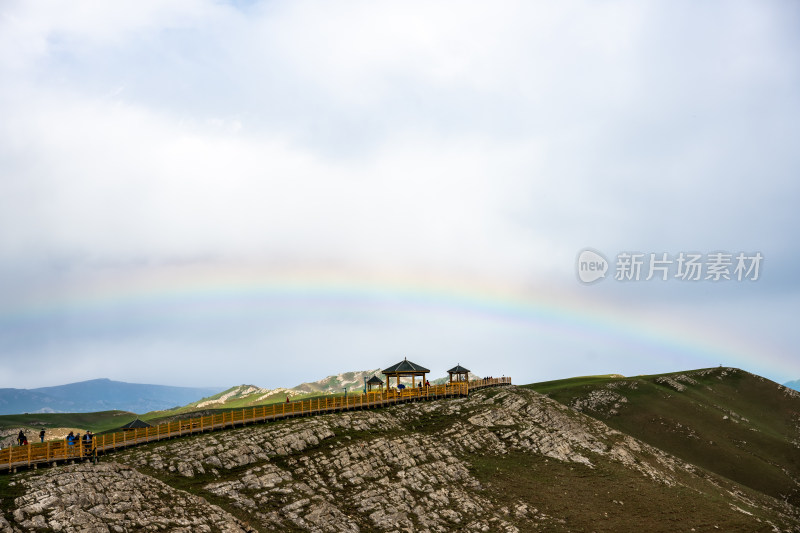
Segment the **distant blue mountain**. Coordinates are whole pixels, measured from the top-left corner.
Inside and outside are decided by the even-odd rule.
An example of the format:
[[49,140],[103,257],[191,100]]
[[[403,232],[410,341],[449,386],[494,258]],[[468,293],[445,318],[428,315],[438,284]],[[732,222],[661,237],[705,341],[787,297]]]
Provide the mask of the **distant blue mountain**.
[[110,410],[121,410],[139,413],[166,409],[187,404],[218,393],[223,388],[198,388],[126,383],[104,379],[96,379],[71,384],[33,389],[18,389],[10,388],[0,389],[0,414],[11,414],[45,412],[90,412]]
[[785,383],[784,382],[784,386],[800,391],[800,380],[795,380]]

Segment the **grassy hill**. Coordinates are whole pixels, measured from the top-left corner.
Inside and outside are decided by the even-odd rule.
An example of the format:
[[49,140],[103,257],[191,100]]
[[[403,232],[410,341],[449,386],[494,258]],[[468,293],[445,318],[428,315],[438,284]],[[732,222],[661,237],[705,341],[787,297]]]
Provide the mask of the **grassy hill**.
[[800,479],[800,393],[758,376],[733,368],[711,368],[700,370],[659,375],[630,377],[589,376],[534,384],[526,386],[591,416],[614,428],[668,452],[688,462],[754,489],[796,505],[800,504],[800,487],[795,480]]
[[42,428],[79,428],[99,432],[119,427],[135,419],[137,414],[125,411],[104,411],[91,413],[53,413],[4,415],[0,416],[0,429],[9,428],[27,428],[36,432]]
[[[765,485],[762,491],[686,461],[610,427],[609,420],[623,420],[628,409],[651,410],[651,405],[677,398],[686,406],[715,411],[719,402],[729,402],[728,388],[748,397],[753,413],[766,401],[765,409],[797,409],[798,399],[781,387],[738,370],[629,378],[597,376],[532,386],[550,389],[551,394],[574,399],[584,414],[523,386],[474,391],[469,397],[399,405],[387,408],[290,419],[137,446],[101,457],[100,464],[82,463],[0,476],[0,521],[23,530],[80,531],[126,529],[241,531],[489,531],[618,532],[730,531],[767,532],[800,530],[800,507],[768,494],[781,491]],[[778,415],[749,431],[754,434],[773,428],[771,446],[779,445]],[[607,393],[619,390],[639,392],[626,400]],[[770,464],[772,451],[750,449]],[[748,423],[740,413],[737,426]],[[788,434],[800,427],[795,421]]]

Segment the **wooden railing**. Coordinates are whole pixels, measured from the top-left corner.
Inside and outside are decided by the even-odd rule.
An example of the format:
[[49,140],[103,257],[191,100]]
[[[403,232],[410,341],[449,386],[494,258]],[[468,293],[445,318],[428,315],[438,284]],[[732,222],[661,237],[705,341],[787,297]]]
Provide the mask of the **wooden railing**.
[[164,423],[154,426],[92,436],[91,442],[80,439],[72,443],[65,440],[50,441],[9,447],[0,451],[0,471],[12,471],[19,467],[26,467],[62,461],[87,459],[119,449],[149,442],[290,417],[313,415],[348,410],[374,408],[411,401],[427,400],[468,395],[469,391],[487,387],[511,384],[511,378],[504,377],[459,382],[423,387],[375,391],[336,397],[325,397],[245,408],[188,419]]

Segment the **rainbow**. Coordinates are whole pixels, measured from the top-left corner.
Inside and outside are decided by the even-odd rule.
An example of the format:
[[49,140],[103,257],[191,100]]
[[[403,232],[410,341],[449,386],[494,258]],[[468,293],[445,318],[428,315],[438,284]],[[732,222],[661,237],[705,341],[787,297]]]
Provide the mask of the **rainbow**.
[[[650,349],[683,355],[706,366],[715,366],[717,362],[779,376],[800,375],[800,368],[793,358],[776,350],[770,350],[727,332],[702,329],[668,316],[647,316],[586,297],[592,289],[555,292],[547,289],[521,287],[468,279],[456,280],[423,275],[408,277],[390,273],[355,275],[328,271],[296,270],[291,271],[249,266],[226,267],[160,267],[142,272],[96,276],[44,291],[41,296],[11,307],[0,307],[0,326],[23,322],[29,323],[62,313],[102,313],[110,309],[129,307],[157,307],[178,308],[201,304],[214,312],[225,313],[229,302],[280,304],[302,312],[322,308],[369,314],[378,308],[402,312],[469,317],[532,328],[534,332],[580,339],[588,343],[601,342],[623,345],[645,353]],[[609,360],[610,372],[615,363]]]

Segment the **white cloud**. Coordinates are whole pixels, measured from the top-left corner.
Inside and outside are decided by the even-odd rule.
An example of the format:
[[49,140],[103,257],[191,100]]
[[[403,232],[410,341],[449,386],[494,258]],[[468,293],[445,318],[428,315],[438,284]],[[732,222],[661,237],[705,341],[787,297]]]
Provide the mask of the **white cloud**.
[[[102,265],[121,264],[134,270],[183,261],[293,265],[365,276],[397,275],[480,280],[521,288],[539,284],[572,291],[574,253],[588,245],[611,253],[635,247],[647,252],[699,249],[763,250],[770,257],[791,257],[795,211],[800,76],[794,7],[755,4],[529,3],[418,2],[401,4],[285,2],[259,3],[239,9],[221,2],[186,1],[91,4],[6,3],[0,9],[0,78],[0,256],[6,285],[20,305],[42,288],[69,284],[69,276],[48,278],[51,263],[71,265],[90,279]],[[645,304],[623,290],[603,296],[660,309],[659,291],[648,292]],[[794,333],[783,328],[787,346]]]

